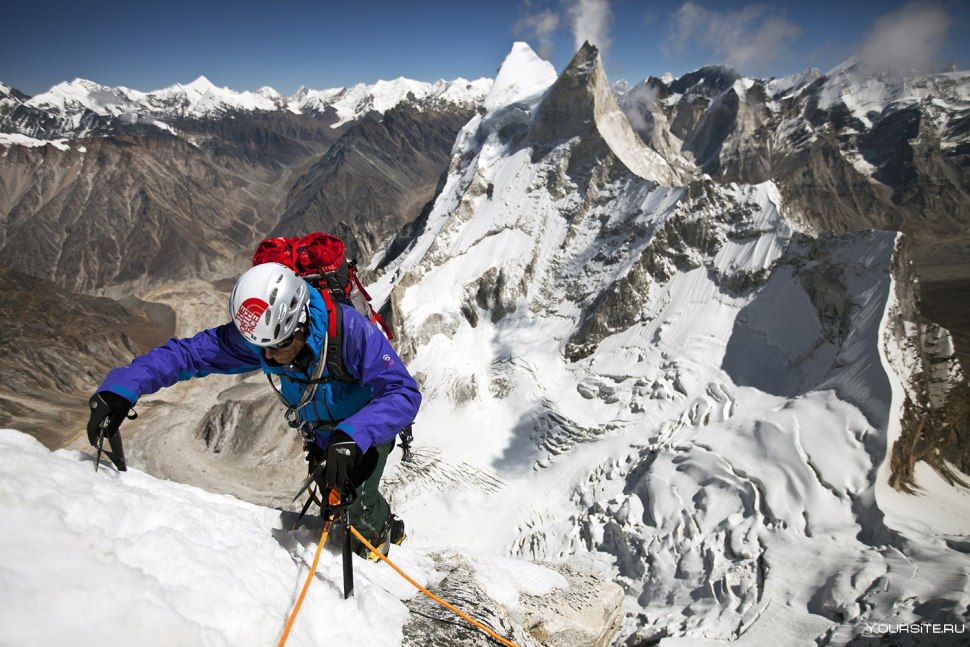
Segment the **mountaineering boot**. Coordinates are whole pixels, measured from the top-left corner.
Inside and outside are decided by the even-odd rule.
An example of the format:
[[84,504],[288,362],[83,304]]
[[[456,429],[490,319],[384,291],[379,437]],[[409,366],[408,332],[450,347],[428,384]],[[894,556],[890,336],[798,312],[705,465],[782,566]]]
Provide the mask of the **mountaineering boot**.
[[[371,545],[385,557],[389,554],[390,544],[400,545],[406,538],[406,534],[403,520],[391,513],[388,517],[383,527],[376,537],[370,540]],[[355,553],[372,561],[378,561],[380,558],[376,553],[371,551],[360,542],[355,540]]]
[[395,545],[400,545],[407,537],[403,520],[391,513],[389,520],[391,525],[389,538],[391,543]]

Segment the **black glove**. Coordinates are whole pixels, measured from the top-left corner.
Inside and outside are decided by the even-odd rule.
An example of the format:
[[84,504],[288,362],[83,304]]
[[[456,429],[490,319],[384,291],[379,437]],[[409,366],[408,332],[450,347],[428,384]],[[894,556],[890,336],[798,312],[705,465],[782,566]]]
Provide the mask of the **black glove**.
[[347,480],[348,474],[353,467],[360,461],[362,453],[358,445],[345,433],[341,431],[335,431],[332,435],[327,451],[326,469],[325,476],[326,487],[341,489]]
[[111,436],[115,434],[131,409],[132,403],[122,396],[109,391],[101,391],[93,395],[89,400],[91,413],[87,428],[88,440],[94,446],[96,446],[101,427],[105,425],[105,436]]

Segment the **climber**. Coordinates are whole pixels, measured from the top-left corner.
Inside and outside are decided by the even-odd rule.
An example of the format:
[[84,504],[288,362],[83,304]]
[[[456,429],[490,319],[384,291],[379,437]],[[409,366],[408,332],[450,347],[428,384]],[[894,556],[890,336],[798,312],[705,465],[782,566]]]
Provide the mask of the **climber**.
[[[396,435],[413,421],[422,399],[416,383],[382,332],[351,306],[333,303],[290,269],[276,262],[253,266],[238,279],[228,303],[232,322],[202,331],[190,338],[173,339],[133,360],[128,366],[112,369],[89,401],[91,413],[87,429],[90,442],[95,445],[101,432],[113,435],[139,398],[186,379],[213,374],[239,374],[262,369],[287,408],[287,419],[308,438],[308,460],[325,465],[319,472],[322,492],[350,485],[357,496],[350,510],[351,524],[386,556],[390,543],[399,544],[405,537],[403,521],[392,513],[378,486]],[[354,547],[359,555],[376,559],[361,543]],[[335,323],[341,323],[342,332],[334,337]]]

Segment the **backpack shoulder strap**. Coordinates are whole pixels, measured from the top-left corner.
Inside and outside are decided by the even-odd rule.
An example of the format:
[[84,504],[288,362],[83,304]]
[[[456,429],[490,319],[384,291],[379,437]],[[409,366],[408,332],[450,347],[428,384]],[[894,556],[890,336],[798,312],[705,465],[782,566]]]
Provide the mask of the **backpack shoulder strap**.
[[328,324],[327,329],[328,341],[325,361],[327,366],[330,378],[345,382],[352,383],[356,381],[347,373],[343,360],[343,312],[339,309],[339,305],[334,302],[328,290],[324,287],[320,292],[324,299],[328,313]]

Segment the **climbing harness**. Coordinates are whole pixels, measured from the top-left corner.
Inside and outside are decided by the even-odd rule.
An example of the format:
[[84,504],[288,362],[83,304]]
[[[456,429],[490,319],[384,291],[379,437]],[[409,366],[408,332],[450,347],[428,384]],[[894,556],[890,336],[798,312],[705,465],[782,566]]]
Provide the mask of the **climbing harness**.
[[[282,393],[281,389],[277,387],[272,378],[272,374],[268,372],[265,374],[274,392],[278,399],[287,409],[285,416],[289,424],[294,427],[298,426],[298,412],[312,400],[320,383],[326,380],[321,380],[326,365],[326,361],[318,360],[310,379],[305,388],[298,404],[293,406],[285,397]],[[322,349],[321,358],[326,358],[329,344],[329,336],[325,336]]]

